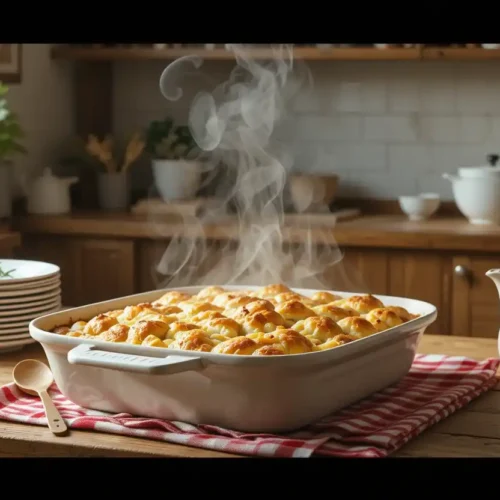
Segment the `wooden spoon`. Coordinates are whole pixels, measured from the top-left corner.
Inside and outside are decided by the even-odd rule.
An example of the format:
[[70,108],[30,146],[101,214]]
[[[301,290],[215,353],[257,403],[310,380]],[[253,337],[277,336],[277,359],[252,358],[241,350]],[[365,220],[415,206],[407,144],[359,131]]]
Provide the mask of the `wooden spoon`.
[[18,363],[13,370],[13,375],[14,381],[18,388],[29,395],[38,395],[43,403],[48,421],[48,425],[51,431],[56,435],[60,435],[66,433],[67,427],[65,423],[47,391],[53,381],[53,376],[49,367],[44,363],[34,359],[27,359]]

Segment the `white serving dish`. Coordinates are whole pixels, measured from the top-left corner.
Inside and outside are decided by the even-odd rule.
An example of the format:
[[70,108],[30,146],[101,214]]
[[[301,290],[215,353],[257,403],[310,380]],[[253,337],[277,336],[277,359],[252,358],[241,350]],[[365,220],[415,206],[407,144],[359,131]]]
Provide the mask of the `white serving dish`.
[[[44,315],[30,322],[30,335],[42,345],[58,386],[64,395],[76,404],[90,409],[187,422],[194,424],[210,424],[247,432],[282,432],[302,427],[396,382],[407,374],[411,366],[421,337],[426,329],[437,317],[437,309],[431,304],[413,299],[376,295],[387,305],[401,306],[422,316],[402,325],[330,350],[303,354],[275,356],[246,356],[175,350],[70,337],[49,333],[53,328],[133,304],[153,302],[167,291],[157,290]],[[179,287],[178,290],[196,293],[204,287]],[[295,289],[299,294],[310,295],[317,290]],[[258,287],[225,286],[224,289],[254,289]],[[334,295],[347,296],[356,294],[333,291]]]

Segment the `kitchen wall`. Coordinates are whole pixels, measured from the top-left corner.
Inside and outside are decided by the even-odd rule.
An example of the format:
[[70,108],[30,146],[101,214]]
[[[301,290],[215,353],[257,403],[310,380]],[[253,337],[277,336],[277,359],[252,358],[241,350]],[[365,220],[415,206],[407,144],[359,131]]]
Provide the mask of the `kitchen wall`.
[[[302,94],[293,104],[293,115],[276,130],[280,138],[287,138],[295,155],[296,170],[320,172],[335,172],[341,175],[342,196],[388,198],[424,191],[438,192],[446,199],[452,199],[451,186],[440,174],[454,170],[458,165],[484,164],[486,154],[500,151],[500,66],[496,61],[485,62],[309,62],[315,87],[311,92]],[[180,103],[171,104],[161,96],[158,86],[159,77],[166,62],[115,63],[115,100],[114,123],[117,134],[126,134],[169,112],[177,119],[185,121],[189,103],[194,91],[207,82],[194,75],[180,82],[186,92]],[[216,82],[226,78],[233,65],[228,62],[206,62],[204,68],[209,78]],[[136,173],[137,177],[145,178],[142,172]]]
[[23,175],[32,176],[37,174],[43,167],[53,165],[60,155],[59,153],[65,142],[73,133],[74,115],[72,70],[71,63],[63,61],[51,61],[50,56],[50,44],[24,44],[22,48],[22,80],[20,84],[9,84],[10,88],[8,96],[9,106],[19,114],[20,122],[26,133],[24,144],[28,151],[28,155],[16,157],[15,165],[14,190],[15,194],[22,193],[23,188],[26,184],[22,182]]

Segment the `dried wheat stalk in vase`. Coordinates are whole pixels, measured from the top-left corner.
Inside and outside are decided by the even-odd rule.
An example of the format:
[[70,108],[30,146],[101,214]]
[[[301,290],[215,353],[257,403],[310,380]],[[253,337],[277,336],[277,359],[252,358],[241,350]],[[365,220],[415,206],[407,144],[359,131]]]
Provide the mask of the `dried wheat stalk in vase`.
[[124,162],[121,169],[121,172],[125,173],[132,164],[139,158],[143,151],[145,147],[145,142],[140,137],[138,133],[135,133],[132,137],[128,143],[126,148]]
[[113,149],[113,140],[111,136],[107,136],[101,143],[94,134],[90,134],[86,145],[86,149],[88,153],[98,159],[104,166],[109,173],[117,172],[116,163],[113,158],[112,147]]

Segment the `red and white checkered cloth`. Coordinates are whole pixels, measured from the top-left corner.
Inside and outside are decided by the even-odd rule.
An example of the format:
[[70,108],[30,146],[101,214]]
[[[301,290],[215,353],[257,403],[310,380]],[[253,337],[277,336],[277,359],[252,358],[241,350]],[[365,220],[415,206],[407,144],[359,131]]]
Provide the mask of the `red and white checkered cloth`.
[[[478,361],[466,358],[437,355],[417,355],[409,373],[401,382],[301,430],[281,435],[265,434],[247,434],[209,425],[193,425],[181,422],[137,417],[127,414],[115,415],[84,409],[70,402],[53,386],[50,391],[55,403],[69,428],[93,430],[101,432],[133,436],[237,454],[273,457],[309,457],[313,455],[348,457],[386,457],[426,429],[459,409],[497,384],[496,372],[500,364],[500,359],[489,359]],[[40,399],[22,394],[12,383],[0,388],[0,419],[43,426],[48,425]]]

